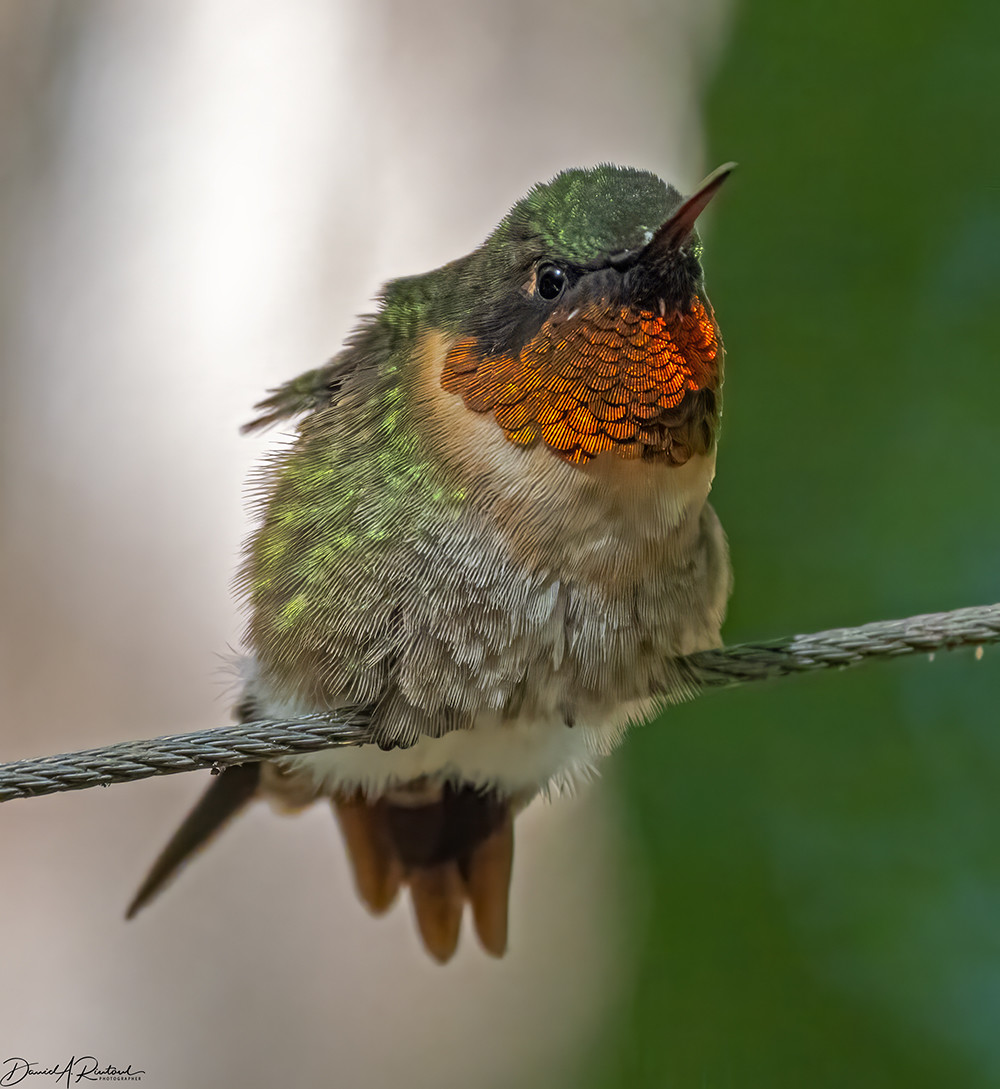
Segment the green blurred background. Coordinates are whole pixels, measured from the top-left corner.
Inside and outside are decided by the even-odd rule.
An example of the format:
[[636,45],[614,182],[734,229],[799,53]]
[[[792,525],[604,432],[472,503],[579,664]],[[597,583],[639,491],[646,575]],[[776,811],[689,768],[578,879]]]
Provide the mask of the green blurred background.
[[[991,3],[913,4],[755,0],[740,6],[708,100],[709,163],[738,159],[742,167],[718,204],[706,258],[709,287],[728,347],[725,423],[714,502],[730,538],[737,580],[725,636],[733,643],[997,600],[1000,541],[1000,6]],[[636,733],[616,761],[642,906],[630,929],[637,972],[629,999],[569,1084],[691,1087],[994,1086],[1000,1083],[1000,743],[996,650],[979,662],[965,652],[815,676],[705,698]]]

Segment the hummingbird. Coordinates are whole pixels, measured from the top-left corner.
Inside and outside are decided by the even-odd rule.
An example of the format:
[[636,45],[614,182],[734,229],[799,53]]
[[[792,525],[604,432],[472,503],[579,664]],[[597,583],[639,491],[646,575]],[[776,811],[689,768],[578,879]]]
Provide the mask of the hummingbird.
[[266,459],[256,478],[258,527],[249,539],[237,583],[249,616],[237,718],[246,721],[326,713],[364,720],[371,741],[222,770],[159,856],[127,911],[132,917],[227,820],[256,797],[293,811],[328,798],[342,833],[359,899],[380,915],[408,888],[418,932],[431,957],[445,963],[457,948],[466,902],[481,946],[496,957],[507,949],[514,818],[535,797],[587,778],[633,724],[686,692],[678,657],[718,646],[732,578],[725,535],[707,500],[715,472],[723,374],[723,343],[705,287],[696,221],[733,169],[727,163],[686,198],[651,172],[610,165],[564,171],[517,202],[479,249],[434,271],[391,281],[333,359],[271,392],[244,431],[296,420],[295,433]]

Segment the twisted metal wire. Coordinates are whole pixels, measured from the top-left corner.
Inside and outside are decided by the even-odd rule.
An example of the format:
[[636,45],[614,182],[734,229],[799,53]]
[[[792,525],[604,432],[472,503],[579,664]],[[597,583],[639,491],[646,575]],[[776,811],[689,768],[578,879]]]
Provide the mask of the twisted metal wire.
[[[288,754],[361,744],[369,739],[363,719],[317,714],[291,720],[260,720],[191,733],[123,743],[61,755],[0,764],[0,801],[141,779],[152,776],[259,761]],[[872,658],[886,658],[1000,642],[1000,603],[816,633],[763,643],[747,643],[692,655],[672,662],[693,693],[816,670],[852,666]]]

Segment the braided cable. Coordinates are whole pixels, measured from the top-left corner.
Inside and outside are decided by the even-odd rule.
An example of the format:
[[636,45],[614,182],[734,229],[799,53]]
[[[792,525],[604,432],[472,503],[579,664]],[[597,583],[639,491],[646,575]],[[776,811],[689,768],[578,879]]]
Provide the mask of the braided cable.
[[[54,756],[23,760],[0,765],[0,801],[135,780],[158,775],[272,759],[284,755],[362,744],[370,739],[363,719],[343,715],[315,714],[291,720],[259,720],[201,731],[125,743]],[[866,661],[973,646],[980,657],[982,645],[1000,642],[1000,603],[826,631],[763,643],[747,643],[698,653],[671,662],[674,677],[682,677],[689,694],[821,669],[844,668]]]

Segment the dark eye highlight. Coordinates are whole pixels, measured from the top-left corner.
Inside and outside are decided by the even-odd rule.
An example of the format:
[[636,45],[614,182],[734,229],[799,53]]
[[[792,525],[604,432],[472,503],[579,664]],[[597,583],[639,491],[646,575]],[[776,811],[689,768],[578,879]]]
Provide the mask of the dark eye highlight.
[[540,267],[537,274],[536,289],[539,296],[546,301],[553,301],[558,298],[565,288],[567,280],[566,274],[562,268],[552,264],[545,264]]

